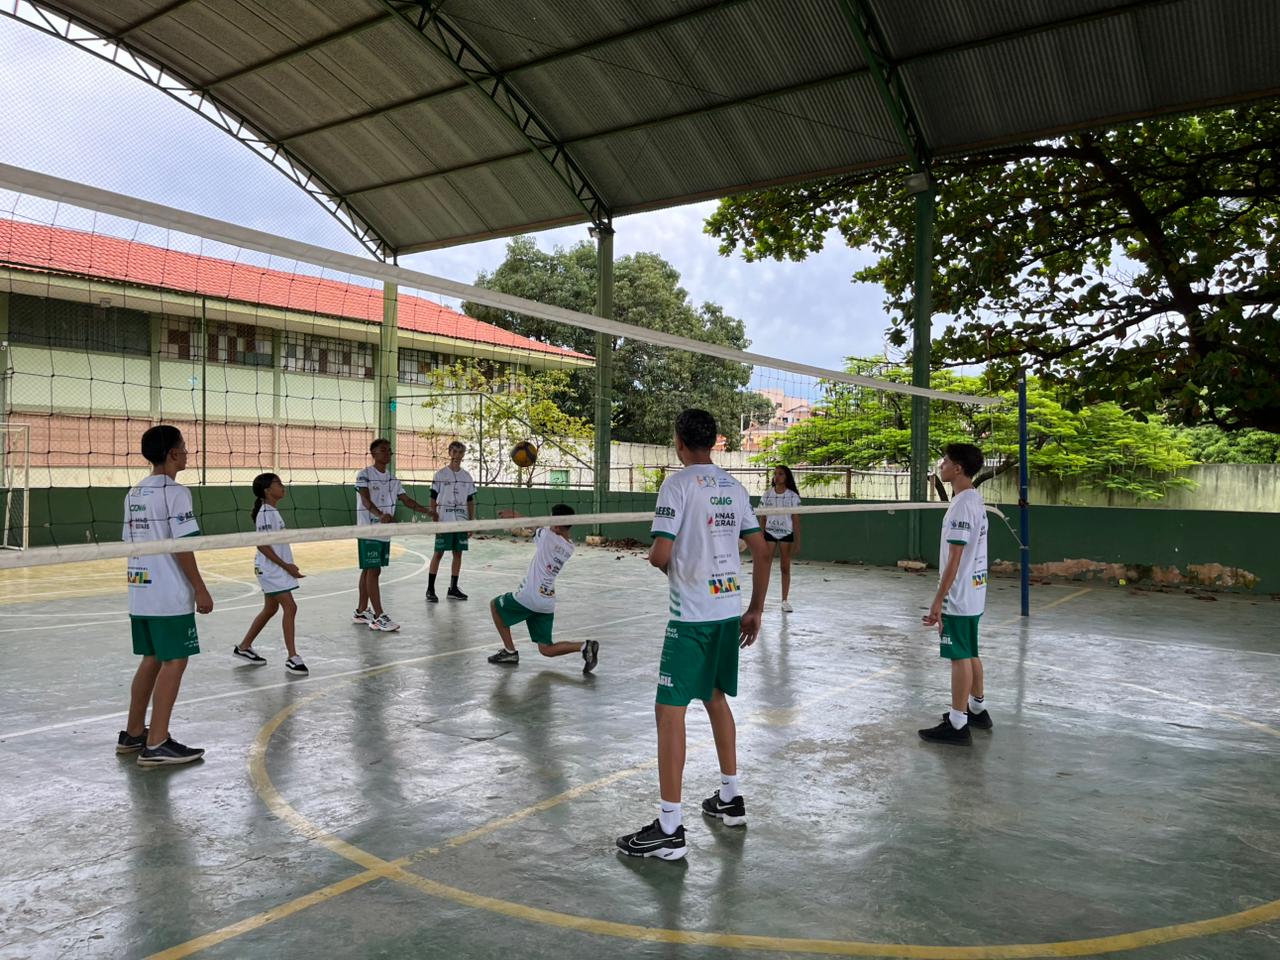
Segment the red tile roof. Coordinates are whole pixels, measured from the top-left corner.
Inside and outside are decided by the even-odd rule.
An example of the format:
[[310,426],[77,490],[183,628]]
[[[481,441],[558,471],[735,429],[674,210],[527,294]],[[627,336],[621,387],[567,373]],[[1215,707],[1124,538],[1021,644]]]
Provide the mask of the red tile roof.
[[[300,312],[322,314],[381,325],[383,314],[381,289],[285,272],[111,237],[9,219],[0,219],[0,265],[60,273],[218,298]],[[399,328],[517,350],[584,359],[593,358],[526,338],[413,295],[399,296]]]

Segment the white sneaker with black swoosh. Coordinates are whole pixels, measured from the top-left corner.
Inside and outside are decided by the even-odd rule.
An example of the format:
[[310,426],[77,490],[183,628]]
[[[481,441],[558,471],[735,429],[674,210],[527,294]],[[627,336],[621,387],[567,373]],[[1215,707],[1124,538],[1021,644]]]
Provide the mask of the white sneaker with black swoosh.
[[720,819],[726,826],[741,826],[746,824],[745,803],[744,798],[740,795],[727,802],[723,801],[718,791],[702,802],[702,810],[705,815]]
[[673,834],[667,834],[661,829],[659,820],[655,819],[650,825],[634,833],[617,838],[616,844],[619,850],[630,856],[641,857],[655,857],[665,860],[682,860],[687,854],[684,826],[678,826]]

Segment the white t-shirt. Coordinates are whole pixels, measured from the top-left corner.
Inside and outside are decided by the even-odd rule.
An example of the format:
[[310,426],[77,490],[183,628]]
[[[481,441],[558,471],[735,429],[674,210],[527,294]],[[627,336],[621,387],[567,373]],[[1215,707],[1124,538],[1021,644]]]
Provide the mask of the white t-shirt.
[[[200,533],[189,489],[165,475],[151,475],[130,489],[125,498],[122,540],[126,542],[158,541],[195,535]],[[142,617],[176,616],[194,613],[194,589],[181,570],[173,554],[152,554],[130,557],[127,566],[130,615]]]
[[432,497],[435,500],[440,522],[464,521],[469,519],[468,501],[474,498],[477,488],[471,475],[464,469],[454,470],[448,465],[436,472],[431,485]]
[[960,544],[964,546],[957,575],[944,600],[942,613],[957,616],[977,616],[984,612],[988,574],[988,524],[984,501],[977,489],[968,489],[956,495],[950,503],[942,526],[939,563],[940,573],[944,570],[949,556],[951,544]]
[[[767,508],[778,507],[797,507],[801,505],[801,499],[798,493],[787,488],[780,494],[771,486],[762,496],[760,505]],[[793,522],[790,514],[765,516],[765,531],[776,539],[793,533]]]
[[379,511],[394,516],[396,504],[400,495],[404,493],[403,486],[390,469],[384,472],[371,465],[359,471],[355,479],[357,525],[368,525],[380,522],[377,515],[371,515],[359,492],[362,488],[368,490],[370,498]]
[[[260,586],[264,593],[273,593],[295,589],[298,585],[298,581],[280,566],[255,549],[254,562],[254,571]],[[259,510],[256,521],[256,532],[272,532],[286,529],[283,518],[279,511],[269,504],[263,503]],[[274,544],[271,548],[280,559],[286,563],[294,563],[290,544]]]
[[555,580],[573,553],[575,548],[572,542],[546,528],[539,528],[534,535],[535,555],[522,582],[514,594],[516,600],[527,609],[543,613],[552,613],[555,607]]
[[681,622],[716,622],[741,616],[741,589],[738,541],[741,536],[760,530],[746,489],[722,469],[712,464],[698,464],[686,467],[666,479],[660,489],[651,533],[675,541],[668,570],[671,619]]

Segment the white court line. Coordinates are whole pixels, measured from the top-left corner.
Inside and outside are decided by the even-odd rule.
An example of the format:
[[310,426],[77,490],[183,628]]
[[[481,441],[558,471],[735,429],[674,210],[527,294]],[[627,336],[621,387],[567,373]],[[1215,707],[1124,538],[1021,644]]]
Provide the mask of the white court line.
[[[71,627],[79,627],[125,623],[129,622],[126,617],[94,621],[71,623],[57,623],[50,625],[0,628],[0,634],[15,632],[31,632],[45,630],[59,630]],[[421,558],[422,563],[412,571],[400,577],[386,581],[381,585],[388,586],[409,580],[421,574],[429,564],[429,558],[418,551],[404,547],[405,552]],[[358,592],[358,587],[318,594],[302,594],[295,597],[299,603],[307,601]],[[244,605],[226,607],[216,605],[210,616],[221,613],[251,609],[260,609],[260,604],[242,604]],[[231,602],[240,599],[248,594],[229,598]]]
[[[309,688],[322,682],[367,674],[395,666],[407,665],[444,657],[492,649],[492,642],[487,644],[380,664],[370,667],[319,676],[313,676],[258,686],[241,688],[196,698],[182,698],[177,705],[180,709],[191,705],[243,696],[302,684]],[[86,724],[100,723],[127,715],[127,709],[110,713],[80,718],[49,725],[0,734],[0,741],[7,741],[18,738]],[[664,610],[647,613],[582,627],[560,634],[561,637],[584,633],[632,621],[660,616],[665,618],[670,615]]]

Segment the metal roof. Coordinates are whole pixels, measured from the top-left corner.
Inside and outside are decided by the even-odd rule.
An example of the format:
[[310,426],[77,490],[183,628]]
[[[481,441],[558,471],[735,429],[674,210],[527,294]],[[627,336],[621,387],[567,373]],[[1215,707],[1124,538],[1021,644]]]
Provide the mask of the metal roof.
[[[1141,117],[1280,94],[1280,3],[1265,0],[532,0],[86,0],[33,3],[23,19],[128,67],[246,141],[327,205],[375,252],[388,256],[575,222],[607,226],[613,216],[827,175],[901,165],[910,155],[877,80],[889,72],[924,150],[936,157]],[[875,38],[871,70],[853,20],[858,19]]]

